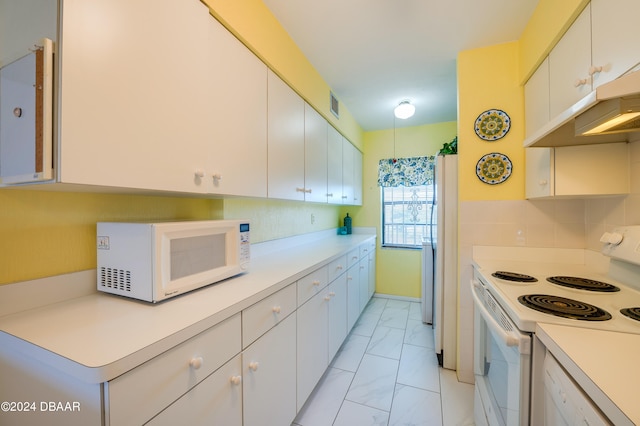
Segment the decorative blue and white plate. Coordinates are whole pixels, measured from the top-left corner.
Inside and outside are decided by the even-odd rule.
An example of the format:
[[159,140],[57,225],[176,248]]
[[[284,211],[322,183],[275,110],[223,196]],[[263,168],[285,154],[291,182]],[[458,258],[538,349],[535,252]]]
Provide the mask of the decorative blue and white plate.
[[475,131],[478,137],[487,141],[495,141],[504,137],[508,132],[510,128],[510,117],[504,111],[496,109],[490,109],[479,115],[475,123]]
[[499,153],[492,153],[484,155],[477,163],[476,168],[476,173],[478,177],[482,182],[493,185],[501,183],[508,179],[512,171],[512,164],[510,160],[506,155]]

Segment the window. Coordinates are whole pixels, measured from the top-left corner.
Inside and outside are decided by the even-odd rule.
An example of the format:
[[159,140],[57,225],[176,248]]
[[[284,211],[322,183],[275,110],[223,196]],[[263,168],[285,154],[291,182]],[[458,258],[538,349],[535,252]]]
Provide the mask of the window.
[[382,198],[382,247],[398,247],[417,248],[421,247],[423,238],[430,236],[433,204],[433,185],[418,185],[409,187],[401,186],[381,188]]

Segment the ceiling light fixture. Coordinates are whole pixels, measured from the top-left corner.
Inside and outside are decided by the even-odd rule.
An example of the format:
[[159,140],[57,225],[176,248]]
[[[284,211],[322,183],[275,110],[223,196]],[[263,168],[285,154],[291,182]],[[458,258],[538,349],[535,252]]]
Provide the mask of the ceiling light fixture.
[[414,115],[415,111],[415,107],[407,100],[401,102],[394,110],[395,117],[401,119],[405,119],[409,118]]

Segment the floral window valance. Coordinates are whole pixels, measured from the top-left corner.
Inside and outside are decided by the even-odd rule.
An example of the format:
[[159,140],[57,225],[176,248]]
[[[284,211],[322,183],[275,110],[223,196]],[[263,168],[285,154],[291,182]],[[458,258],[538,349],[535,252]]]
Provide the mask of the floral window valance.
[[415,157],[392,159],[383,159],[379,161],[378,185],[382,187],[392,187],[403,186],[407,187],[421,185],[428,185],[432,183],[434,179],[434,170],[435,156],[427,156],[425,157]]

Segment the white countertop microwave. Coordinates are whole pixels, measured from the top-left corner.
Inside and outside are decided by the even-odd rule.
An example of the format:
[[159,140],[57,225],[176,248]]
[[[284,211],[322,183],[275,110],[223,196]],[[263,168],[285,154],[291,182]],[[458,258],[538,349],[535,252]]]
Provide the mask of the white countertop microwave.
[[97,226],[97,289],[101,291],[155,303],[231,277],[249,270],[250,260],[250,223],[245,220],[209,220],[197,221],[143,223],[99,222]]

